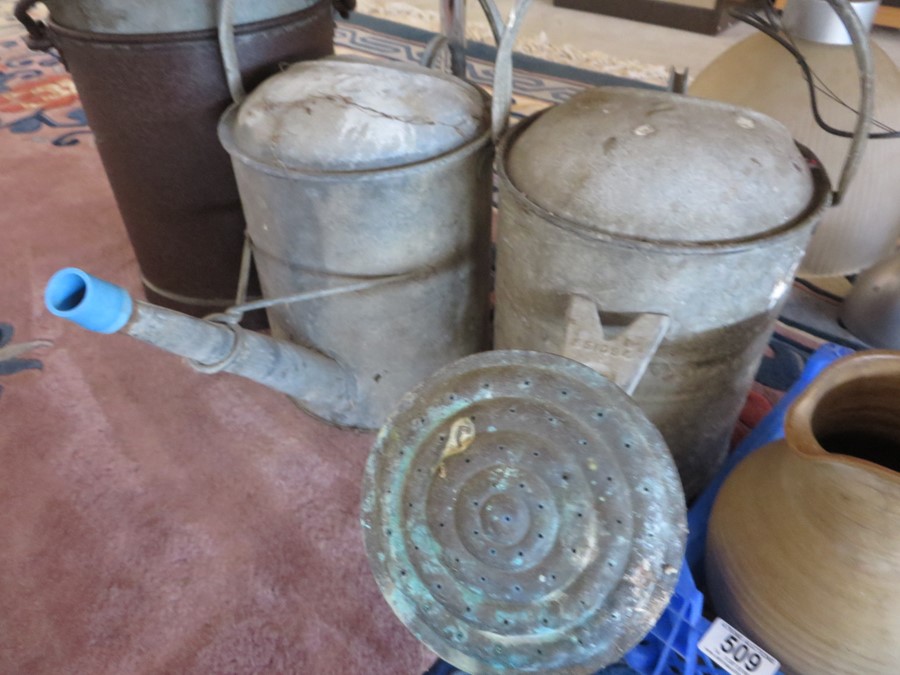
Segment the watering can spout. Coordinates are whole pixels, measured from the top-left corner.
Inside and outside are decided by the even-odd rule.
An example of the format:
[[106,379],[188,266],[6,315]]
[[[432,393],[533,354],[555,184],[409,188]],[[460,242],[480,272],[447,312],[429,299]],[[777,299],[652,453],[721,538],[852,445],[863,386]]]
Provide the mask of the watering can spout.
[[179,312],[133,299],[125,289],[75,268],[65,268],[55,273],[45,288],[45,305],[52,314],[69,320],[87,329],[104,334],[122,332],[142,341],[183,357],[197,370],[207,373],[228,372],[247,378],[289,395],[305,408],[340,423],[344,414],[349,425],[354,399],[355,381],[335,360],[315,351],[244,329],[240,326],[195,318]]

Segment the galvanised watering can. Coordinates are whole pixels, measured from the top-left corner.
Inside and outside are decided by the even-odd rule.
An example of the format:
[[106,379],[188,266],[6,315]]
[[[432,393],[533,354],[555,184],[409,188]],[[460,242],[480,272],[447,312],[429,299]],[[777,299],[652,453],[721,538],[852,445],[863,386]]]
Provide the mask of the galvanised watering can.
[[[439,367],[489,346],[490,241],[493,144],[508,116],[509,95],[498,97],[508,107],[492,115],[490,98],[474,84],[428,67],[337,57],[297,63],[268,79],[226,111],[219,124],[220,140],[232,158],[247,223],[247,251],[252,251],[266,301],[245,304],[222,322],[202,322],[111,292],[118,320],[100,325],[101,332],[122,331],[188,358],[203,370],[236,372],[291,395],[301,407],[333,424],[365,429],[377,429],[402,396]],[[45,294],[49,311],[96,329],[91,316],[102,311],[101,282],[78,270],[63,270],[52,279]],[[245,331],[236,324],[244,310],[266,307],[274,339]],[[525,2],[502,32],[497,62],[508,61]],[[500,67],[496,90],[511,90],[511,69]],[[233,65],[237,59],[225,40],[222,60]],[[439,52],[441,38],[425,51],[429,57]]]
[[[603,356],[607,345],[588,337],[572,345],[567,328],[573,320],[601,322],[612,332],[647,313],[669,317],[668,332],[633,397],[664,436],[675,458],[689,499],[709,481],[725,456],[732,430],[817,221],[833,198],[827,175],[812,153],[798,146],[780,123],[754,111],[667,92],[603,86],[580,93],[566,102],[525,119],[506,135],[498,151],[500,189],[497,252],[495,343],[497,349],[526,349],[571,356],[585,363]],[[856,134],[834,202],[842,195],[858,163],[868,127],[872,92],[864,85]],[[866,33],[845,0],[828,0],[840,7],[855,36],[864,42]],[[861,47],[859,57],[863,83],[871,85],[871,56]]]

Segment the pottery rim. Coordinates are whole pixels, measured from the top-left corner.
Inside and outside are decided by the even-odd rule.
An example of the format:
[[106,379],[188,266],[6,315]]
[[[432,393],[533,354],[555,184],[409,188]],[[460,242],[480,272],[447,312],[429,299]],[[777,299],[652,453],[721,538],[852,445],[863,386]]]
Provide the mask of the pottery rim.
[[[884,386],[891,382],[895,382],[896,393],[900,393],[900,351],[882,350],[869,350],[844,357],[826,368],[810,386],[800,394],[788,410],[785,422],[785,439],[801,458],[807,460],[837,462],[877,471],[886,478],[900,485],[900,471],[871,460],[851,455],[830,451],[823,446],[816,429],[821,405],[841,388],[868,384],[870,388],[861,395],[870,397],[874,395],[889,396],[890,392]],[[900,447],[900,423],[895,423],[895,441]],[[896,414],[900,417],[900,399],[898,399]],[[872,388],[874,382],[877,388]]]

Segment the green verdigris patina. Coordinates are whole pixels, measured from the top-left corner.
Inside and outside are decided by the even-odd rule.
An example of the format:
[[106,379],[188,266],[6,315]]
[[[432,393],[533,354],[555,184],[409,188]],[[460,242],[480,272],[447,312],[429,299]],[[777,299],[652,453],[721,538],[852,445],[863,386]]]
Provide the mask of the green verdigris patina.
[[405,397],[378,435],[365,471],[362,522],[371,567],[385,597],[403,623],[442,658],[468,673],[527,673],[588,674],[619,659],[647,633],[666,606],[676,583],[686,535],[684,496],[672,458],[660,434],[623,390],[586,366],[561,357],[534,352],[498,351],[468,356],[438,372]]

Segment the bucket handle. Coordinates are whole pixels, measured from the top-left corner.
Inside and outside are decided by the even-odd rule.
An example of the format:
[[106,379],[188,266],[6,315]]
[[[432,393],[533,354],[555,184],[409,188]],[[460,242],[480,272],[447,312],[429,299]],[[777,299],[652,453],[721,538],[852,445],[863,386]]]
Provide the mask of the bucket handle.
[[[499,10],[493,0],[479,0],[497,46],[494,68],[492,107],[492,137],[496,144],[506,130],[512,103],[513,49],[523,18],[532,0],[518,0],[511,9],[505,25]],[[419,63],[427,67],[432,67],[439,51],[445,48],[450,52],[451,74],[464,78],[466,69],[465,60],[465,0],[441,0],[441,32],[428,43]]]
[[26,45],[32,50],[37,51],[47,51],[53,47],[49,34],[48,28],[45,22],[36,20],[29,14],[29,10],[37,4],[39,0],[18,0],[14,9],[14,17],[27,29],[27,35],[25,38]]
[[465,35],[466,15],[466,0],[439,0],[440,12],[440,32],[444,40],[442,46],[446,46],[450,55],[450,72],[454,75],[464,79],[466,74],[466,39]]
[[840,19],[850,36],[856,60],[860,84],[860,99],[853,139],[848,150],[837,187],[832,196],[832,206],[836,206],[840,203],[859,167],[868,138],[874,111],[874,63],[867,32],[856,12],[848,0],[826,0]]
[[513,82],[513,48],[525,14],[532,0],[518,0],[511,9],[505,25],[502,29],[499,11],[492,0],[479,0],[486,13],[497,43],[497,50],[494,68],[492,99],[492,135],[496,144],[507,129],[512,104]]
[[243,82],[238,59],[234,33],[234,20],[235,0],[218,0],[217,15],[217,28],[219,47],[226,79],[231,96],[235,103],[241,103],[247,95]]
[[670,319],[667,315],[654,313],[643,313],[615,337],[606,337],[596,302],[584,296],[572,293],[569,297],[566,315],[566,327],[562,355],[585,364],[614,382],[630,396],[634,392],[660,345],[670,325]]
[[[427,43],[420,57],[419,62],[420,65],[427,68],[435,68],[437,64],[437,59],[442,50],[446,50],[450,53],[451,64],[453,64],[454,50],[450,40],[445,34],[437,34]],[[451,68],[452,74],[458,75],[452,67]]]

